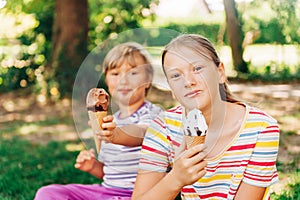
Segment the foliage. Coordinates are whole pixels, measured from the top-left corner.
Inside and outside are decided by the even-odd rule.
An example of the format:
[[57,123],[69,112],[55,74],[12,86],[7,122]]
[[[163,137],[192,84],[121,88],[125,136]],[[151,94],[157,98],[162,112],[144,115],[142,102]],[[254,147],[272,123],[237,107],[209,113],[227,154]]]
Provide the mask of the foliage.
[[[165,28],[175,30],[182,33],[193,33],[202,35],[208,38],[212,43],[217,44],[218,44],[220,37],[219,39],[219,34],[221,27],[222,29],[221,24],[216,23],[214,24],[211,23],[209,24],[204,23],[200,24],[199,23],[197,24],[186,26],[186,24],[182,24],[178,23],[176,24],[172,23],[165,26],[163,27]],[[228,40],[226,36],[227,35],[222,35],[221,39],[223,43],[224,44],[228,44]]]
[[271,64],[265,67],[260,68],[260,70],[257,70],[257,69],[250,66],[250,73],[245,74],[245,73],[238,74],[238,76],[234,78],[235,80],[244,81],[254,81],[274,83],[284,83],[299,82],[300,78],[300,67],[299,65],[295,72],[292,72],[290,67],[285,65],[279,66],[275,65],[275,66]]
[[[299,24],[300,26],[299,20],[297,20],[296,12],[297,8],[297,5],[298,1],[292,0],[270,0],[270,3],[272,8],[276,13],[277,19],[279,24],[282,29],[282,33],[285,37],[285,41],[286,43],[290,43],[292,41],[299,42],[299,35],[300,37],[299,28]],[[291,37],[296,36],[296,39]]]
[[283,34],[281,25],[279,24],[277,19],[274,18],[267,22],[258,20],[257,19],[257,23],[259,27],[260,33],[261,33],[257,40],[256,39],[255,43],[275,43],[284,44],[285,42],[285,37]]
[[[20,88],[28,87],[36,84],[37,82],[38,74],[43,73],[44,67],[48,59],[51,42],[51,29],[53,14],[53,1],[48,0],[44,1],[37,0],[35,1],[25,1],[18,0],[16,1],[8,1],[6,8],[2,13],[9,17],[8,20],[13,21],[13,25],[5,27],[9,29],[18,29],[20,33],[2,36],[1,43],[7,48],[18,49],[18,52],[5,51],[0,57],[2,61],[2,66],[0,69],[0,91],[9,91]],[[18,45],[11,44],[12,39]],[[15,18],[14,22],[11,18]]]
[[115,0],[108,1],[104,0],[89,0],[90,20],[90,30],[89,34],[90,38],[90,43],[89,48],[90,50],[101,43],[109,37],[117,34],[126,30],[143,27],[143,24],[154,20],[154,14],[151,9],[151,3],[156,2],[156,0],[127,0],[123,1]]
[[278,195],[274,193],[274,194],[271,195],[271,199],[278,200],[299,200],[300,198],[300,170],[296,171],[293,177],[295,177],[295,181],[293,183],[289,183],[288,186],[287,190],[286,190],[282,193]]
[[300,6],[300,0],[269,0],[265,1],[255,0],[246,6],[240,6],[239,10],[243,15],[244,20],[243,29],[244,33],[248,32],[255,31],[259,32],[259,36],[255,38],[255,43],[268,43],[291,44],[298,44],[300,39],[300,30],[299,32],[300,23],[299,18],[300,14],[299,10]]

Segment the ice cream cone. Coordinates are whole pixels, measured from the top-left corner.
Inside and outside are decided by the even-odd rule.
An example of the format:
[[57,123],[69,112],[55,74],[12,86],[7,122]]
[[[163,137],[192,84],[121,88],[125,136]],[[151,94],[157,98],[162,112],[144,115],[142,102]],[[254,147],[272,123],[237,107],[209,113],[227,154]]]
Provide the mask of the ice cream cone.
[[101,145],[101,140],[97,137],[97,133],[101,132],[102,128],[101,128],[103,121],[103,116],[104,118],[107,114],[108,107],[109,103],[109,96],[107,92],[102,88],[91,88],[87,95],[86,102],[87,107],[89,119],[92,127],[97,154],[98,152],[99,154]]
[[92,128],[94,137],[95,145],[96,145],[96,149],[97,153],[99,153],[101,145],[101,141],[96,135],[96,133],[101,131],[102,130],[101,126],[103,121],[102,122],[103,116],[104,118],[107,114],[107,111],[99,111],[95,112],[91,111],[88,111],[88,113]]
[[185,135],[185,139],[187,146],[188,149],[193,147],[194,146],[201,144],[202,144],[206,141],[205,140],[206,135],[202,136],[191,136]]

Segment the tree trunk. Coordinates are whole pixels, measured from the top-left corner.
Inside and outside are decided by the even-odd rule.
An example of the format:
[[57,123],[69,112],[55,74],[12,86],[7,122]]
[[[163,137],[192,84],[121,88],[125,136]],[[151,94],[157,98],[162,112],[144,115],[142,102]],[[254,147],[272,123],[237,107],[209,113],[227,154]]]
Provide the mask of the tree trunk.
[[247,65],[243,59],[243,49],[242,45],[243,41],[241,26],[238,19],[238,14],[234,0],[223,0],[225,9],[226,17],[227,31],[231,48],[234,67],[237,72],[248,73],[248,69]]
[[58,88],[61,96],[70,95],[72,91],[75,78],[78,70],[81,64],[87,53],[88,27],[88,4],[87,0],[55,0],[55,10],[53,30],[53,36],[52,41],[53,47],[51,63],[52,67],[54,70],[54,79],[57,83]]

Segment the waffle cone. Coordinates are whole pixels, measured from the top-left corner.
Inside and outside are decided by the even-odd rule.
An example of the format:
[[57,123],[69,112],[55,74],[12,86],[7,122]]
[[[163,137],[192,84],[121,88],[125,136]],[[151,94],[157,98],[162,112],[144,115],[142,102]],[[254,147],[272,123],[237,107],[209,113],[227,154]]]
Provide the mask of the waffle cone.
[[88,111],[88,113],[91,124],[93,130],[94,140],[95,141],[96,149],[97,153],[99,153],[101,145],[101,141],[96,135],[96,133],[102,130],[101,126],[103,121],[102,122],[103,116],[104,118],[107,114],[107,111],[99,111],[95,112],[91,111]]
[[186,145],[187,143],[187,148],[192,148],[192,147],[197,145],[202,144],[204,143],[206,135],[205,137],[205,135],[203,136],[189,136],[185,135]]

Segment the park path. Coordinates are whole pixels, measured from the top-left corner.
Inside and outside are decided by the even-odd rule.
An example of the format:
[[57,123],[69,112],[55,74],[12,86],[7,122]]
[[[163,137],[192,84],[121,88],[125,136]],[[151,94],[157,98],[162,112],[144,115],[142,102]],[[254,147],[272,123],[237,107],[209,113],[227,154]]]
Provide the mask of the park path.
[[268,96],[274,98],[282,99],[293,98],[300,99],[300,84],[265,84],[259,83],[261,84],[250,83],[247,83],[243,84],[231,84],[231,88],[232,92],[237,93],[248,92],[254,95],[261,95]]

